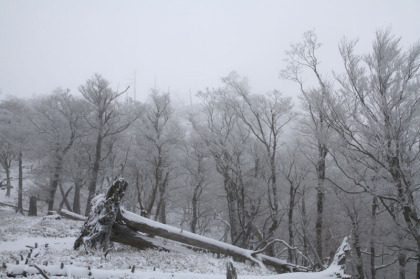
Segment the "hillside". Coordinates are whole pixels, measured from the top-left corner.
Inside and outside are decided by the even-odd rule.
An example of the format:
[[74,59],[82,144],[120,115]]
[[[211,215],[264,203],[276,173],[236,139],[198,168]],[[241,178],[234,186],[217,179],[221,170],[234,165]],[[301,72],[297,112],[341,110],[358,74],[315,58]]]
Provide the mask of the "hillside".
[[[73,244],[80,231],[83,222],[64,219],[57,215],[33,217],[22,216],[14,213],[13,209],[2,206],[0,210],[0,218],[2,225],[0,229],[0,262],[7,263],[7,269],[3,266],[0,271],[0,277],[5,278],[9,272],[21,272],[25,270],[28,274],[28,278],[42,278],[39,274],[29,275],[37,270],[24,265],[25,261],[30,265],[42,266],[45,271],[67,275],[58,277],[48,276],[52,278],[144,278],[156,279],[165,278],[226,278],[226,265],[228,258],[219,258],[215,255],[209,253],[195,252],[176,243],[163,239],[155,238],[159,243],[169,248],[170,252],[160,252],[156,250],[140,250],[127,246],[116,244],[106,257],[99,255],[89,255],[82,249],[78,251],[73,251]],[[319,279],[330,278],[337,270],[336,266],[320,273],[288,274],[277,275],[272,271],[240,262],[233,262],[239,278],[247,279],[256,278],[296,279],[309,278]],[[12,202],[13,198],[6,200],[2,196],[2,202]],[[33,252],[28,256],[31,246]]]

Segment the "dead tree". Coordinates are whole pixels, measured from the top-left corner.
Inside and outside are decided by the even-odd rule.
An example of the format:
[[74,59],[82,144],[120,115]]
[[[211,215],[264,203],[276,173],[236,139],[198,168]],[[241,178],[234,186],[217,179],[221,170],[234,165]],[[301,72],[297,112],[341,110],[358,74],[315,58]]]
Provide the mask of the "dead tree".
[[112,228],[116,220],[117,215],[120,210],[119,205],[120,201],[124,195],[128,184],[123,178],[115,181],[109,189],[105,197],[103,195],[99,195],[92,199],[92,210],[84,224],[81,235],[76,240],[74,244],[74,249],[78,249],[83,244],[86,250],[101,250],[106,253],[110,247],[110,237],[112,232]]
[[139,248],[154,248],[166,250],[168,249],[162,246],[149,235],[156,236],[204,249],[214,253],[220,253],[241,260],[249,261],[262,266],[266,265],[271,266],[281,273],[299,271],[308,271],[307,268],[289,263],[287,261],[261,254],[262,251],[253,251],[215,240],[160,223],[130,212],[120,207],[120,202],[124,194],[128,184],[124,179],[119,179],[112,184],[106,195],[100,195],[94,198],[92,202],[92,211],[84,223],[81,234],[75,242],[74,249],[78,249],[83,245],[87,252],[96,251],[107,253],[111,246],[111,241],[117,242]]

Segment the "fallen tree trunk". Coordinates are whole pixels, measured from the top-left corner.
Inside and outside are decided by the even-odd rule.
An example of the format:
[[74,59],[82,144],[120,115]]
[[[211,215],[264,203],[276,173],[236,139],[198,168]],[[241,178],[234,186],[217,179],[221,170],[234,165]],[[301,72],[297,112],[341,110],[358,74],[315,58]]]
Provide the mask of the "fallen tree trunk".
[[93,199],[92,210],[84,224],[81,234],[74,244],[74,249],[77,249],[83,245],[87,251],[95,250],[99,250],[106,253],[110,248],[110,241],[118,242],[124,244],[143,249],[148,248],[167,249],[146,235],[153,235],[210,251],[210,252],[223,254],[238,259],[252,262],[261,266],[267,265],[274,267],[279,273],[302,271],[307,272],[307,268],[288,263],[287,261],[261,254],[260,252],[241,248],[233,245],[218,241],[154,221],[128,211],[120,207],[120,202],[124,194],[128,184],[124,179],[119,179],[113,183],[105,196],[98,196]]
[[260,265],[263,264],[274,267],[282,272],[302,271],[306,271],[306,268],[291,264],[286,261],[260,254],[258,255],[254,255],[256,251],[244,249],[227,243],[222,242],[176,228],[151,220],[128,211],[124,209],[120,210],[121,218],[125,225],[137,231],[148,234],[157,236],[204,249],[215,253],[219,253],[243,260],[247,260]]
[[[164,247],[163,247],[153,240],[153,238],[140,234],[136,231],[126,226],[114,222],[112,229],[110,237],[110,241],[128,245],[141,249],[151,248],[166,251],[170,251]],[[86,221],[87,219],[86,217],[64,209],[63,209],[58,213],[62,216],[69,219],[79,221]]]
[[[16,210],[18,209],[18,207],[14,205],[6,203],[0,202],[0,206],[5,206],[10,207]],[[23,209],[23,211],[28,212],[30,211],[27,209]]]
[[68,219],[79,221],[86,221],[87,218],[84,216],[64,209],[61,209],[58,213],[62,216]]
[[134,230],[129,227],[116,223],[114,223],[110,237],[111,241],[127,245],[141,249],[151,248],[169,252],[168,248],[163,247],[151,237],[144,235],[139,234],[138,232]]

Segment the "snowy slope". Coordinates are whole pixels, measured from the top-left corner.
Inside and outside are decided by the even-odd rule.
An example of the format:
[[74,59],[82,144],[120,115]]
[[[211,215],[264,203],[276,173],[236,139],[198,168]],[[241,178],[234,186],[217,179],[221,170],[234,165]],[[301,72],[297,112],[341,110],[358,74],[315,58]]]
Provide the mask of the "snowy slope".
[[[1,268],[0,273],[0,278],[5,278],[7,272],[27,269],[25,270],[29,274],[37,271],[34,267],[29,268],[24,262],[28,256],[29,250],[27,246],[31,246],[33,250],[29,260],[29,264],[35,264],[42,267],[45,271],[66,274],[57,278],[87,278],[91,273],[91,278],[143,278],[147,279],[180,278],[217,279],[226,278],[226,259],[218,259],[211,254],[194,252],[178,244],[162,239],[156,239],[169,247],[171,252],[161,252],[153,250],[139,250],[131,247],[120,245],[115,245],[114,249],[104,258],[99,255],[87,255],[83,250],[74,251],[72,247],[75,239],[81,228],[82,222],[63,219],[54,219],[58,216],[46,217],[24,217],[0,208],[0,220],[2,225],[0,229],[0,262],[8,263],[7,269]],[[304,278],[327,279],[337,270],[331,269],[319,273],[289,274],[278,275],[267,269],[242,263],[234,262],[239,278],[248,279],[254,278],[281,279],[300,279]],[[40,275],[29,275],[29,278],[41,278]],[[48,262],[48,266],[43,266]]]

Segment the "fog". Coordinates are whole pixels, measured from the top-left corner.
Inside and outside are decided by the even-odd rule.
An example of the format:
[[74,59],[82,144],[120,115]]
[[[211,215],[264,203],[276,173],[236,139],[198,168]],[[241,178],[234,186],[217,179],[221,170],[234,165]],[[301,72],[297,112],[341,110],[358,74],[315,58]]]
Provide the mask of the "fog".
[[130,96],[143,101],[155,86],[165,91],[169,90],[174,100],[189,100],[189,96],[204,88],[218,86],[221,78],[233,70],[248,78],[254,93],[263,93],[275,88],[290,96],[298,94],[297,88],[278,78],[279,70],[284,67],[284,52],[292,42],[301,40],[303,32],[314,29],[323,45],[320,56],[326,69],[337,69],[340,63],[337,45],[342,36],[360,39],[360,48],[369,48],[377,28],[391,26],[393,32],[403,37],[403,42],[406,46],[419,38],[420,22],[417,18],[420,11],[420,2],[415,1],[187,1],[14,1],[0,0],[0,82],[1,98],[8,96],[28,97],[47,94],[57,87],[69,88],[73,94],[77,94],[77,88],[95,73],[99,73],[111,82],[113,89],[122,88],[131,85]]

